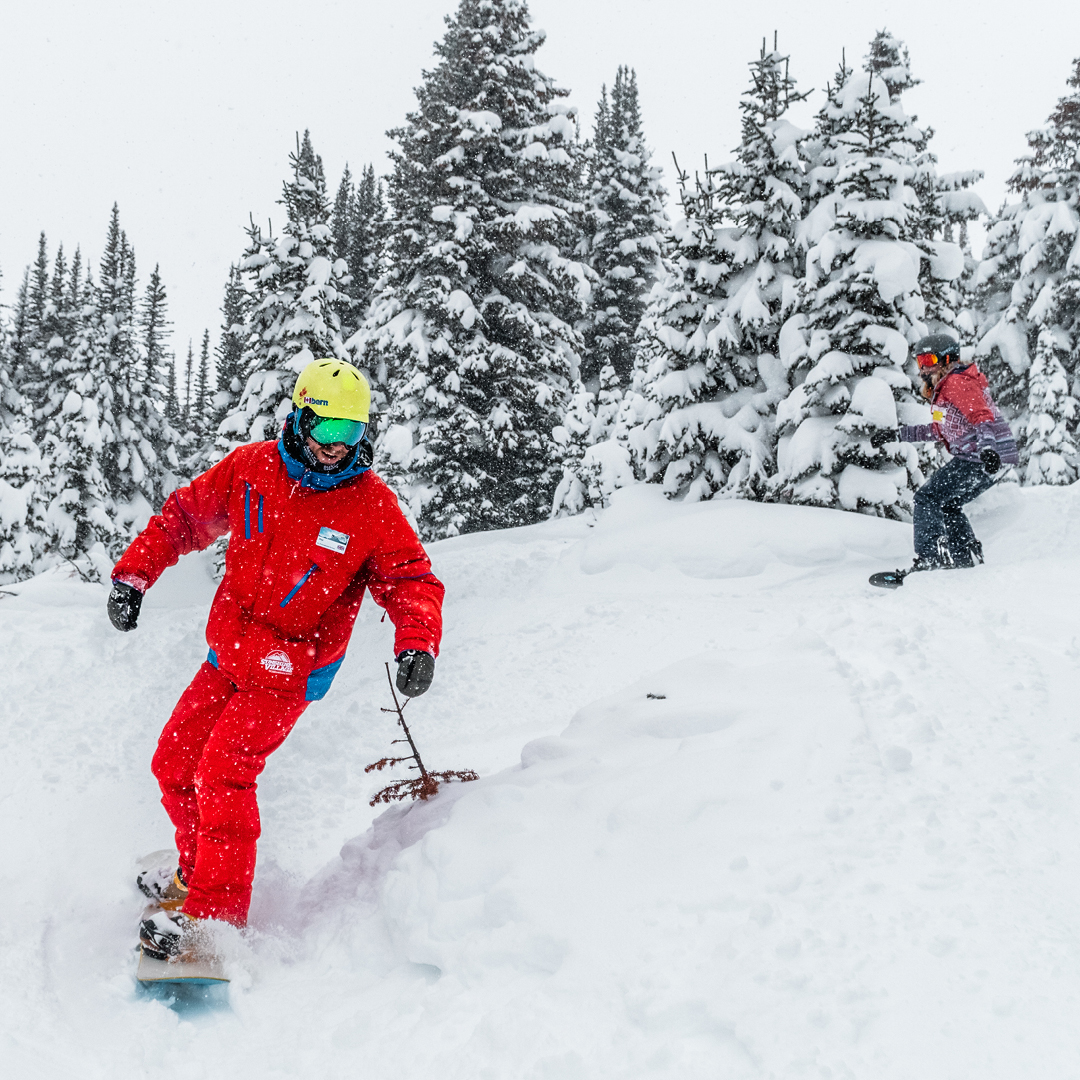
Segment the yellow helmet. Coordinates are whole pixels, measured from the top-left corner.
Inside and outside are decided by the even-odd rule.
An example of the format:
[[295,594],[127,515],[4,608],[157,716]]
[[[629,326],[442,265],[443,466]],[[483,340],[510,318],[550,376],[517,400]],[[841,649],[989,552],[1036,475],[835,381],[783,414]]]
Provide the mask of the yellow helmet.
[[368,422],[371,396],[370,387],[362,373],[352,365],[338,359],[324,358],[308,363],[297,379],[292,400],[297,409],[294,422],[297,433],[325,444],[342,442],[353,447],[363,438]]

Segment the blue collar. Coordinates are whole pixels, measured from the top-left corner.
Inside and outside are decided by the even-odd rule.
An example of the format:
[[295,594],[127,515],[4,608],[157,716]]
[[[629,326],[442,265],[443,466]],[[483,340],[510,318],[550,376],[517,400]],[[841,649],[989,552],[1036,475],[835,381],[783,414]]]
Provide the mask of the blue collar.
[[291,455],[286,448],[283,436],[277,443],[278,451],[290,478],[304,487],[319,491],[330,490],[369,471],[370,465],[361,465],[355,457],[353,464],[336,473],[322,473],[311,470],[308,466]]

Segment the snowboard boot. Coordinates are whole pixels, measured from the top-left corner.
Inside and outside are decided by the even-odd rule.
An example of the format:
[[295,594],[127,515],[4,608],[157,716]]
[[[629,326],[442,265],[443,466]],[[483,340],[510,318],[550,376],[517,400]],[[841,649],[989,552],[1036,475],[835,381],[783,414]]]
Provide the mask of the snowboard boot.
[[954,564],[955,568],[972,568],[977,565],[982,565],[984,561],[982,545],[978,540],[973,540],[965,553],[962,557],[957,557]]
[[918,572],[955,568],[956,564],[945,537],[939,537],[936,543],[935,550],[932,555],[923,555],[917,554],[907,574]]
[[154,904],[146,909],[140,922],[140,944],[144,953],[153,959],[189,963],[213,958],[200,927],[200,921],[177,910],[169,910]]
[[150,899],[166,910],[179,910],[188,894],[188,889],[178,868],[170,874],[167,868],[155,868],[141,871],[137,878],[138,888]]

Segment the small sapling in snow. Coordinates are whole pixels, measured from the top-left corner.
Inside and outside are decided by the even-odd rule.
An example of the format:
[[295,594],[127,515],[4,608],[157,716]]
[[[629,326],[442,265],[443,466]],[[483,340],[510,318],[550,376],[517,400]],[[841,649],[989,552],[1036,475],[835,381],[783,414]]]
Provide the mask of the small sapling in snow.
[[408,702],[399,702],[387,662],[386,670],[394,705],[392,709],[382,707],[381,712],[396,714],[398,722],[406,738],[393,740],[394,744],[407,742],[412,752],[408,755],[397,757],[385,757],[365,767],[365,772],[379,771],[406,761],[414,762],[409,768],[420,772],[417,777],[394,781],[376,793],[370,801],[370,806],[408,798],[426,800],[437,793],[440,784],[454,781],[465,782],[477,780],[479,775],[473,770],[450,770],[431,772],[426,769],[404,717],[404,709]]

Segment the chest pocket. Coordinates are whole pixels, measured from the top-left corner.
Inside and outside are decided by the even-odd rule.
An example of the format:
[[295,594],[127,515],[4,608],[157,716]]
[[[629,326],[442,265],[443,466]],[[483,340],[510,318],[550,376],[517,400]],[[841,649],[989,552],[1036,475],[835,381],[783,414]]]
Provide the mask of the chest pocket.
[[245,539],[251,540],[253,536],[264,533],[264,497],[252,488],[251,484],[245,483],[244,510],[244,531]]
[[[280,608],[295,611],[294,605],[300,600],[302,608],[310,609],[311,605],[320,610],[325,608],[338,597],[358,571],[359,567],[352,548],[360,545],[351,545],[348,554],[335,552],[316,544],[309,549],[306,558],[308,562],[305,570],[279,602]],[[312,590],[322,595],[311,596]]]

